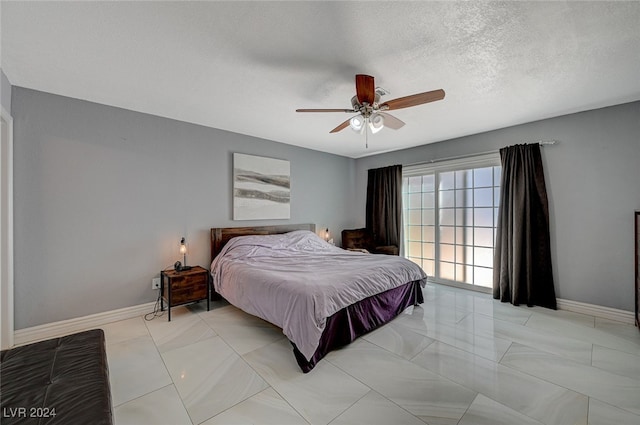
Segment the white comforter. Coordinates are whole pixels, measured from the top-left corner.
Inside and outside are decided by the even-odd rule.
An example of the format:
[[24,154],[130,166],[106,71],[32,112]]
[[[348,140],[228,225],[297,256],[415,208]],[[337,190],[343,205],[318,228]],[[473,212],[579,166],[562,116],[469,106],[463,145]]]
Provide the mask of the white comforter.
[[343,308],[368,297],[413,281],[421,281],[423,288],[426,283],[426,275],[421,268],[409,260],[396,256],[378,255],[347,251],[329,244],[310,231],[295,231],[286,234],[261,236],[242,236],[231,239],[212,262],[211,271],[215,290],[232,304],[250,314],[257,316],[278,326],[303,355],[309,360],[316,350],[328,317]]

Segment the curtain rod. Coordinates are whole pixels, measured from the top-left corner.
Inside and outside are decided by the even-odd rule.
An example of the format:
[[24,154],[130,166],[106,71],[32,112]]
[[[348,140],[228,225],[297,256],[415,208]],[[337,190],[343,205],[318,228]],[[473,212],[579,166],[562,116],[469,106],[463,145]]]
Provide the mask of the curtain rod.
[[[452,160],[468,158],[478,156],[499,153],[499,150],[492,150],[478,153],[462,155],[434,159],[403,165],[407,167],[410,166],[425,164],[428,163],[433,163]],[[538,141],[526,142],[522,142],[522,144],[538,144],[542,146],[549,145],[554,145],[559,142],[556,140],[536,140]]]

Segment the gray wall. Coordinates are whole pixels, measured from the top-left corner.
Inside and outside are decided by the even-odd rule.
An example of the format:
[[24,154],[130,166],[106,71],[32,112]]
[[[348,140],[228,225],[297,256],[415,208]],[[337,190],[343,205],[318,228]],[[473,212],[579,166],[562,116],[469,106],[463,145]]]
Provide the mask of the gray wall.
[[[339,229],[351,226],[355,160],[265,140],[17,87],[13,87],[15,198],[15,309],[17,329],[145,303],[155,300],[155,292],[150,289],[151,279],[179,259],[178,248],[180,236],[186,236],[189,250],[188,263],[210,267],[209,228],[214,227],[313,222],[320,227],[329,227],[334,236],[339,236]],[[245,153],[290,160],[292,181],[291,220],[245,222],[232,220],[232,152]]]
[[11,114],[11,99],[12,87],[8,79],[0,67],[0,103],[7,112]]
[[549,119],[490,132],[356,160],[356,216],[360,218],[358,225],[364,225],[367,169],[394,164],[409,164],[440,158],[491,151],[506,146],[529,141],[556,139],[560,143],[542,148],[550,207],[553,266],[557,298],[634,311],[633,211],[640,209],[640,101],[627,104]]
[[[189,244],[189,264],[209,265],[209,227],[311,222],[330,229],[337,238],[341,229],[364,226],[367,169],[398,163],[407,164],[438,158],[489,151],[524,141],[555,138],[561,143],[542,149],[550,203],[553,260],[557,297],[633,311],[633,211],[640,208],[640,102],[585,112],[395,152],[355,160],[191,124],[15,87],[9,109],[6,105],[4,76],[2,104],[14,117],[15,299],[16,329],[154,301],[155,292],[150,289],[150,279],[181,257],[176,253],[180,236],[186,236]],[[231,177],[233,151],[291,160],[292,186],[291,220],[243,222],[232,221]]]

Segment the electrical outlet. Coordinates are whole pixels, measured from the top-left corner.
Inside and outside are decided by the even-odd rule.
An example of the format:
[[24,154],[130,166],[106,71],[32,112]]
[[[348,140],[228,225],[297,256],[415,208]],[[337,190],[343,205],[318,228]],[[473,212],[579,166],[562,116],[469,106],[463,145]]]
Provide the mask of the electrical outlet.
[[152,289],[160,289],[160,278],[153,278],[152,281],[151,285]]

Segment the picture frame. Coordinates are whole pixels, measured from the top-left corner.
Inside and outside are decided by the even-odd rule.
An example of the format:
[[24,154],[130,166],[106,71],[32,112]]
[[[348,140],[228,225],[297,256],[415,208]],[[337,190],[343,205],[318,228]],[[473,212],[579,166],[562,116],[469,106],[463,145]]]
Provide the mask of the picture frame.
[[239,153],[233,153],[233,220],[290,219],[290,200],[291,190],[290,162],[285,160]]

